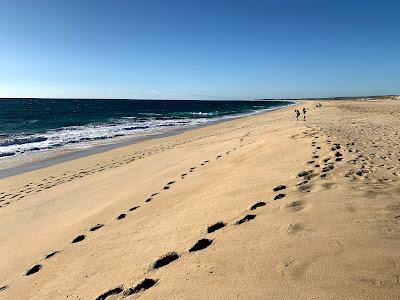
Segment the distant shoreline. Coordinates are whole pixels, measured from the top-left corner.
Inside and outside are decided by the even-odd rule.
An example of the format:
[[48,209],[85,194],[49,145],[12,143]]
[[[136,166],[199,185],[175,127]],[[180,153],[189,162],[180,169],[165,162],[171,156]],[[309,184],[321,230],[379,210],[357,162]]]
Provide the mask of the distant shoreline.
[[[364,96],[342,96],[332,97],[312,98],[283,98],[279,100],[286,101],[293,101],[297,100],[308,101],[322,101],[327,100],[325,101],[340,100],[376,100],[392,98],[392,100],[400,100],[400,95],[368,95]],[[276,101],[277,99],[264,98],[262,99],[257,99],[255,100],[264,101]]]

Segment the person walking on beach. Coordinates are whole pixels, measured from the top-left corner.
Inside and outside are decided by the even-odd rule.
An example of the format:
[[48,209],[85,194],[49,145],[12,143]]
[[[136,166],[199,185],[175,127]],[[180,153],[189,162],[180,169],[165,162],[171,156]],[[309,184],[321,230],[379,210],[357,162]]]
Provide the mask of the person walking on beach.
[[299,117],[300,115],[300,114],[299,110],[295,109],[296,117],[297,122]]
[[306,114],[307,110],[304,106],[302,110],[303,112],[303,121],[307,120],[306,119]]

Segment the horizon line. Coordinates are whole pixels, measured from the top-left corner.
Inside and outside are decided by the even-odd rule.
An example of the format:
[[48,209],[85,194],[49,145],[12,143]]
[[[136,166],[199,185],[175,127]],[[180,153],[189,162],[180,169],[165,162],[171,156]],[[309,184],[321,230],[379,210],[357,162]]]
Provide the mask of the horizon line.
[[70,97],[53,97],[55,98],[47,97],[0,97],[0,101],[3,100],[128,100],[155,101],[277,101],[310,100],[330,100],[349,99],[372,98],[396,97],[400,96],[400,94],[384,94],[382,95],[370,95],[348,96],[340,96],[318,97],[305,97],[275,98],[259,98],[247,100],[241,99],[231,99],[227,100],[215,99],[154,99],[150,98],[146,99],[138,98],[104,98]]

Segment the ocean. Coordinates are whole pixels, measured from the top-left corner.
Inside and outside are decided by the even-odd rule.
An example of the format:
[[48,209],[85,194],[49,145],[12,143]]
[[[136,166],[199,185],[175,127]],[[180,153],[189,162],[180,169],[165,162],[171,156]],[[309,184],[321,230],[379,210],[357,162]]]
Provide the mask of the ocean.
[[292,102],[284,101],[208,101],[186,100],[141,100],[67,99],[1,99],[0,104],[0,161],[23,154],[35,153],[61,149],[77,149],[90,146],[117,141],[130,137],[140,137],[158,134],[179,128],[187,128],[212,122],[256,113],[271,110],[292,104]]

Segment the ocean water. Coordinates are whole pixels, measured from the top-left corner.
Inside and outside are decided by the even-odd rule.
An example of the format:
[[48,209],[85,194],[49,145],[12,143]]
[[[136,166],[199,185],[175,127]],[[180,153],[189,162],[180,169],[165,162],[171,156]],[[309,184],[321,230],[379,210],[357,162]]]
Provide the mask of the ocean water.
[[147,100],[59,99],[1,99],[0,104],[0,161],[18,155],[61,149],[89,147],[96,144],[112,142],[128,137],[140,137],[164,132],[172,129],[193,126],[274,109],[292,104],[292,102],[282,101],[227,101],[165,100]]

